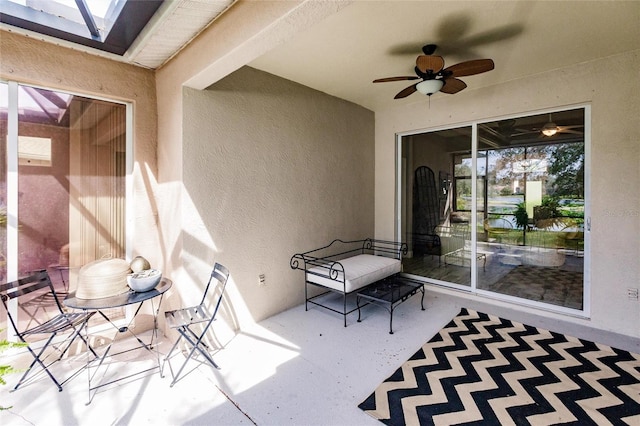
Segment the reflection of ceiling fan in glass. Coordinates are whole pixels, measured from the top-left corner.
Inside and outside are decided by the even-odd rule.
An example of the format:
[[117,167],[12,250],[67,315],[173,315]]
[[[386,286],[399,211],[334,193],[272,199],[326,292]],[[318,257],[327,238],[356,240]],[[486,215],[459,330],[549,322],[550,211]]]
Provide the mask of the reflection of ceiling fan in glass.
[[502,127],[501,132],[504,136],[508,135],[511,137],[519,137],[528,135],[537,134],[539,138],[543,138],[552,137],[558,134],[568,134],[583,135],[584,124],[569,125],[565,126],[557,125],[552,119],[552,114],[549,114],[547,122],[543,126],[530,128],[532,130],[519,129],[512,127],[516,120],[510,121],[505,121],[505,123]]
[[582,135],[583,133],[582,131],[574,130],[575,129],[582,128],[585,126],[581,125],[563,126],[559,126],[552,121],[551,114],[549,114],[549,121],[539,130],[543,136],[550,137],[555,135],[558,133],[564,133],[577,134]]
[[[565,142],[578,142],[583,141],[584,131],[584,116],[581,110],[577,109],[529,116],[525,116],[478,124],[479,134],[479,142],[484,146],[496,148],[529,144],[541,144]],[[557,125],[558,121],[565,125]]]

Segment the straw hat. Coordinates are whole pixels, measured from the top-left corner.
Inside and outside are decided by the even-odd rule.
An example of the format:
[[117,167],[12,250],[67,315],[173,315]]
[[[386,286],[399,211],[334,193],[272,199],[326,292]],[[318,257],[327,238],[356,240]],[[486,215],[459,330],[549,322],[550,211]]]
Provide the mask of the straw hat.
[[131,272],[129,264],[126,260],[114,258],[97,260],[84,265],[80,270],[79,274],[78,287],[76,293],[76,297],[83,299],[94,299],[114,296],[128,291],[127,278],[127,274]]

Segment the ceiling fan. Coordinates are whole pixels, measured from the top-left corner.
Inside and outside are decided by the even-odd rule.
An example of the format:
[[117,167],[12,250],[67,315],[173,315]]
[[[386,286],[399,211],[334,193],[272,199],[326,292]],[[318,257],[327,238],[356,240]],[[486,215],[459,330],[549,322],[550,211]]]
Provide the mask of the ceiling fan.
[[460,63],[444,68],[444,60],[441,56],[433,55],[437,47],[435,44],[426,44],[422,49],[424,55],[417,56],[415,70],[416,76],[404,76],[383,78],[374,80],[373,83],[398,81],[407,80],[423,80],[404,89],[397,94],[393,99],[398,99],[406,97],[417,91],[423,94],[430,96],[439,91],[449,94],[454,94],[468,87],[459,77],[474,75],[486,72],[494,69],[494,62],[490,59],[483,59],[471,60]]
[[552,114],[549,114],[548,121],[541,127],[534,127],[529,130],[523,129],[518,129],[509,124],[501,125],[498,126],[498,131],[503,130],[502,134],[507,137],[517,137],[538,134],[539,138],[551,137],[559,133],[570,134],[583,135],[583,130],[575,130],[584,128],[584,124],[561,126],[557,125],[552,119]]
[[583,125],[559,126],[554,122],[552,120],[551,114],[549,114],[549,120],[540,130],[542,137],[551,137],[558,133],[566,133],[582,135],[583,133],[582,131],[574,130],[575,129],[582,128],[585,126]]

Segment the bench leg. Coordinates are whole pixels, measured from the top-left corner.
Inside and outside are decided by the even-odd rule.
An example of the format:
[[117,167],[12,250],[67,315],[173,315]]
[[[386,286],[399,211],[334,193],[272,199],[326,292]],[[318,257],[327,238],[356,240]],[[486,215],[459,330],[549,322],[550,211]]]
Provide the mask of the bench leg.
[[308,283],[305,277],[305,311],[308,311]]
[[344,327],[347,327],[347,323],[346,319],[347,315],[347,297],[346,293],[343,293],[343,313],[344,323]]

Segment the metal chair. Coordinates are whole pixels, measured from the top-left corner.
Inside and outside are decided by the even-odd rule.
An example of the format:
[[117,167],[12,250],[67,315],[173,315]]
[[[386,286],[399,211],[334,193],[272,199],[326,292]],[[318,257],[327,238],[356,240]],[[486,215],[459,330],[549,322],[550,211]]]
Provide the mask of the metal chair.
[[[18,308],[29,316],[29,321],[23,328],[28,329],[34,324],[40,325],[45,320],[51,316],[57,314],[57,309],[56,302],[62,301],[68,294],[66,281],[65,281],[61,271],[60,273],[62,282],[64,286],[64,291],[55,291],[55,298],[53,293],[48,291],[42,294],[39,294],[28,300],[20,300]],[[27,275],[32,275],[46,269],[39,269],[34,271],[29,271]],[[54,282],[54,288],[57,286]]]
[[[0,285],[0,297],[8,314],[9,321],[17,337],[24,343],[34,359],[13,390],[18,389],[25,381],[35,365],[39,364],[42,369],[51,379],[61,392],[62,386],[68,379],[60,383],[54,376],[48,368],[63,357],[78,336],[92,353],[96,355],[85,339],[80,333],[95,312],[64,313],[47,272],[43,270],[21,279]],[[31,298],[35,295],[40,298],[47,296],[47,300],[54,300],[57,311],[55,316],[34,327],[20,331],[18,319],[12,315],[12,307],[8,306],[10,300],[26,295]],[[50,335],[48,339],[37,354],[32,348],[26,337],[40,334]],[[46,364],[47,359],[51,354],[43,356],[49,345],[60,352],[60,357]],[[68,332],[72,333],[59,343],[54,342],[55,336]]]
[[[221,303],[229,274],[228,269],[222,265],[216,263],[212,271],[207,284],[201,301],[199,305],[166,312],[165,315],[168,327],[177,330],[180,335],[169,352],[165,359],[165,363],[170,360],[171,355],[182,339],[186,341],[191,349],[179,370],[177,374],[173,376],[173,370],[169,362],[173,378],[171,387],[175,384],[186,365],[197,350],[215,369],[219,368],[208,352],[208,347],[203,340],[211,324],[215,318]],[[212,281],[216,281],[219,290],[215,291],[217,299],[212,313],[206,303],[209,290],[212,285]],[[204,324],[203,328],[196,333],[190,327],[198,324]]]

